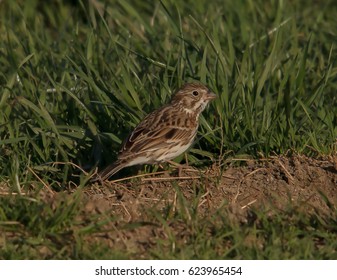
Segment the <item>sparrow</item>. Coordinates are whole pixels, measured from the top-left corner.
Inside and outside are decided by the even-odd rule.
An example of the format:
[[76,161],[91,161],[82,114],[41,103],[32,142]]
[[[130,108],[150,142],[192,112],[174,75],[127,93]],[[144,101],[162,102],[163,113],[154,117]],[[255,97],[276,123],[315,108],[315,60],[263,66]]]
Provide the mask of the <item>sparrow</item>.
[[205,86],[198,83],[187,83],[180,88],[173,96],[171,102],[154,111],[145,117],[135,128],[123,143],[118,155],[118,159],[113,163],[109,165],[98,174],[97,180],[104,181],[125,167],[144,164],[155,164],[170,161],[186,151],[192,144],[197,134],[199,123],[199,117],[210,101],[216,98],[216,95]]

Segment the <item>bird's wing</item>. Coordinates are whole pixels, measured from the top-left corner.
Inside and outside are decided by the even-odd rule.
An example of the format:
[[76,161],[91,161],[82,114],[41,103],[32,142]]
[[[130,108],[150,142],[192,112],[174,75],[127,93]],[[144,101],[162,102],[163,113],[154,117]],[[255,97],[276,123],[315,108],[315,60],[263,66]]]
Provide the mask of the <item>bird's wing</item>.
[[[195,127],[191,127],[171,125],[167,125],[167,121],[164,113],[157,110],[146,117],[134,130],[125,141],[119,154],[119,158],[123,158],[128,157],[132,154],[138,154],[144,152],[153,151],[157,149],[168,147],[172,147],[173,145],[177,145],[186,139],[194,138],[196,131]],[[164,110],[167,108],[163,108],[160,110]]]

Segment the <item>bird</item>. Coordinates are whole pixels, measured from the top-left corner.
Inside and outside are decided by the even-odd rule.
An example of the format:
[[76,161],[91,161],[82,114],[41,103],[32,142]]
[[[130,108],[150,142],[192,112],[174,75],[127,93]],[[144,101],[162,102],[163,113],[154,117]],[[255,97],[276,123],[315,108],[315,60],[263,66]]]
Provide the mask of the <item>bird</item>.
[[176,92],[169,103],[159,108],[146,116],[134,129],[129,136],[125,139],[119,152],[116,161],[108,166],[98,173],[96,180],[105,181],[125,167],[144,164],[157,164],[170,161],[186,151],[192,144],[197,134],[199,123],[199,117],[210,101],[216,98],[216,95],[204,85],[200,83],[187,83],[180,88]]

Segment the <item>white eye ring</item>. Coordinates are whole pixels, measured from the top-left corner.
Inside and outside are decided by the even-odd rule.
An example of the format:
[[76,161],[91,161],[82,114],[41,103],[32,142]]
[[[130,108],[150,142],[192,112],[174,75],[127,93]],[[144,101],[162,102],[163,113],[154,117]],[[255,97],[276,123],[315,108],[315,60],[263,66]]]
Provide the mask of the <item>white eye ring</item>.
[[192,92],[193,96],[198,96],[199,94],[200,93],[196,90],[195,90]]

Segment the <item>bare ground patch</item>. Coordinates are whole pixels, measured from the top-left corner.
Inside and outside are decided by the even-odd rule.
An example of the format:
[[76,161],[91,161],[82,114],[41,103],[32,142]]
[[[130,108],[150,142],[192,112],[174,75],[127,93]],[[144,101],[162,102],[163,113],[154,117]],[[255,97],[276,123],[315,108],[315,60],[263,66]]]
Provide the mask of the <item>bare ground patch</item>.
[[203,172],[193,171],[187,171],[183,173],[182,178],[176,180],[170,176],[162,175],[151,178],[144,178],[124,184],[120,183],[100,185],[94,185],[85,190],[83,215],[95,212],[102,213],[107,213],[116,217],[115,230],[107,232],[103,237],[100,233],[96,238],[103,238],[112,247],[135,252],[138,257],[147,256],[147,250],[156,244],[158,238],[166,240],[170,238],[165,227],[169,227],[172,234],[180,240],[180,245],[192,232],[191,226],[174,218],[176,212],[183,213],[185,217],[184,221],[194,220],[197,215],[200,219],[208,219],[215,213],[222,215],[229,215],[234,222],[243,223],[250,223],[250,209],[257,209],[271,214],[284,211],[289,206],[298,207],[302,212],[314,211],[320,215],[327,216],[337,208],[337,163],[336,158],[330,157],[318,160],[302,156],[294,156],[289,158],[280,156],[265,160],[247,162],[245,167],[230,167],[219,174],[219,169],[215,166]]
[[[191,237],[197,244],[198,234],[211,238],[219,231],[220,220],[225,217],[232,223],[240,226],[253,224],[256,219],[254,211],[258,211],[269,216],[280,215],[290,207],[298,209],[299,213],[314,213],[321,217],[328,217],[337,210],[337,157],[329,157],[317,159],[300,156],[285,157],[281,156],[265,160],[251,161],[242,167],[228,167],[221,172],[217,165],[205,170],[185,170],[180,178],[174,178],[175,172],[158,174],[148,177],[140,177],[129,181],[107,182],[103,185],[96,184],[88,186],[79,192],[74,190],[52,194],[48,191],[40,192],[41,198],[56,211],[56,209],[73,203],[68,199],[76,193],[80,198],[76,215],[77,227],[80,231],[84,228],[92,226],[93,220],[95,224],[100,224],[99,231],[93,232],[85,236],[85,241],[89,244],[104,244],[108,249],[127,253],[132,258],[168,258],[163,250],[161,257],[155,255],[163,248],[171,247],[169,250],[174,251],[191,242]],[[42,245],[41,258],[47,258],[54,253]],[[22,238],[19,233],[6,232],[6,239]],[[226,248],[226,240],[218,248],[220,255]],[[258,244],[259,240],[246,239],[247,247],[251,243]],[[322,246],[318,238],[317,246]],[[73,236],[74,227],[69,235]],[[226,235],[226,229],[220,228]]]

